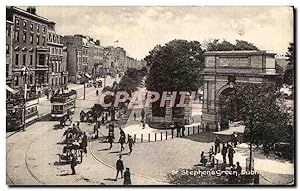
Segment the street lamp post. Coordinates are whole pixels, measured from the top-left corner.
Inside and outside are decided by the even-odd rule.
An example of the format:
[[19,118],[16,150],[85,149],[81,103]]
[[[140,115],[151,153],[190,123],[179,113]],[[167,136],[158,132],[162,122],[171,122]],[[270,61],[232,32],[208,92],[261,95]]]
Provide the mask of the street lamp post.
[[85,79],[84,81],[84,90],[83,94],[84,92],[83,99],[84,100],[85,100],[86,90],[86,86],[85,88],[86,84]]
[[23,131],[25,131],[26,121],[26,108],[27,92],[27,83],[26,79],[29,71],[29,69],[24,66],[22,69],[22,72],[21,73],[24,78],[24,102],[23,117]]

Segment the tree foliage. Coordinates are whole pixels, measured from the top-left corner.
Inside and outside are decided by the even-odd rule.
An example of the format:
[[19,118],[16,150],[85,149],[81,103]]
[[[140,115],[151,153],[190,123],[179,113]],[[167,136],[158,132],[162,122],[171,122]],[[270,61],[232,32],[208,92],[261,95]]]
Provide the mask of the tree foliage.
[[294,43],[290,43],[288,50],[288,53],[287,51],[286,55],[288,58],[287,60],[288,62],[286,70],[283,76],[283,83],[287,84],[288,85],[294,85],[294,73],[295,75],[294,67],[294,63],[295,59],[294,54]]
[[211,40],[207,42],[206,41],[205,47],[207,51],[231,51],[248,50],[259,50],[254,44],[243,40],[236,40],[236,42],[237,43],[233,44],[225,40],[221,41],[218,39],[213,39],[215,40]]
[[147,74],[147,69],[145,68],[143,68],[140,70],[133,68],[129,68],[124,75],[120,81],[118,86],[118,90],[123,91],[125,91],[130,94],[131,92],[136,91],[138,86],[141,82],[142,78]]
[[[220,95],[220,108],[222,113],[226,113],[229,119],[233,121],[243,121],[246,127],[245,135],[256,145],[258,146],[262,145],[265,151],[270,150],[273,145],[278,142],[290,143],[292,147],[294,144],[293,139],[294,137],[293,128],[291,124],[291,117],[283,103],[282,95],[274,83],[264,83],[262,84],[237,84],[234,91],[232,91],[227,95]],[[252,127],[252,133],[249,132]]]
[[146,61],[150,67],[150,70],[146,80],[146,86],[148,90],[161,92],[164,91],[194,91],[198,89],[202,84],[202,80],[200,72],[204,67],[204,57],[202,48],[200,43],[196,41],[178,40],[173,40],[162,46],[158,45],[154,47],[145,58]]

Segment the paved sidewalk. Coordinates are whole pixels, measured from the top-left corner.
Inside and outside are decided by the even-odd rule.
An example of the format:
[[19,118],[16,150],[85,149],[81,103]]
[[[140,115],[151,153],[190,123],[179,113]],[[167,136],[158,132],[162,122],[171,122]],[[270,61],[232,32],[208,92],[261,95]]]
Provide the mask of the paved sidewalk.
[[[286,184],[292,180],[294,179],[294,164],[290,161],[281,158],[273,155],[268,157],[264,155],[262,151],[253,151],[254,164],[254,168],[256,172],[257,172],[265,178],[266,179],[260,178],[263,182],[263,184]],[[234,148],[236,152],[233,159],[234,164],[239,161],[241,166],[245,171],[246,167],[246,160],[249,156],[250,151],[249,149],[249,145],[245,143],[243,143],[238,145]],[[219,152],[216,156],[216,160],[217,158],[222,164],[223,159],[221,154]]]

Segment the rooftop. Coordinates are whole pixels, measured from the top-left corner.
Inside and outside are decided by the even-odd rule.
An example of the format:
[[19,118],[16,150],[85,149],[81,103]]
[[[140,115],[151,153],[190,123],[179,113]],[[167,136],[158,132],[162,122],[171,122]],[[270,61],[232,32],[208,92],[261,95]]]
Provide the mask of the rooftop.
[[272,56],[276,55],[275,53],[271,53],[264,50],[243,50],[239,51],[209,51],[205,52],[205,55],[265,55]]

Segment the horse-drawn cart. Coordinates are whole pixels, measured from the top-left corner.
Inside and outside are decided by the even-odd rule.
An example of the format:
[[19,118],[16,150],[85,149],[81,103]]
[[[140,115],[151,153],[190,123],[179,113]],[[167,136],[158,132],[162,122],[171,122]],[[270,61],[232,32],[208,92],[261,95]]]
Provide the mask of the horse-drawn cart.
[[68,146],[68,144],[63,147],[63,151],[62,154],[57,154],[59,158],[59,162],[61,163],[63,162],[69,164],[71,161],[71,156],[72,154],[76,156],[77,160],[77,163],[81,163],[82,162],[83,154],[83,149],[81,149],[79,145],[69,144]]

